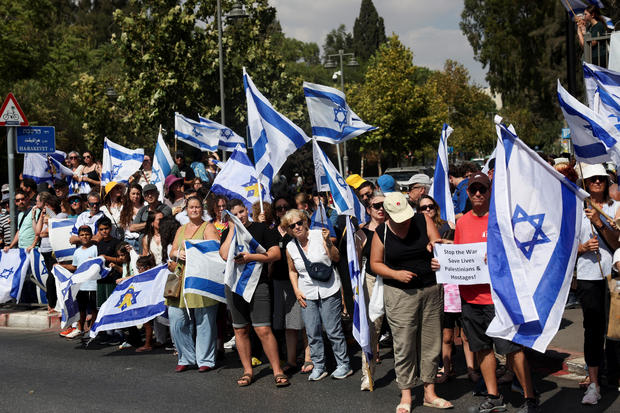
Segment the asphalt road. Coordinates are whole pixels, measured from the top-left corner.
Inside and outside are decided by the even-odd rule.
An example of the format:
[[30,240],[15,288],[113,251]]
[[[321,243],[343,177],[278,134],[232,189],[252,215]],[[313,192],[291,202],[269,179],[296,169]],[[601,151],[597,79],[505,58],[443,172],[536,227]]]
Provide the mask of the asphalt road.
[[[387,349],[382,352],[384,359],[377,371],[376,390],[372,392],[360,392],[360,362],[359,353],[353,357],[354,375],[344,380],[325,379],[319,382],[307,382],[307,376],[296,373],[291,378],[292,385],[286,388],[275,388],[270,368],[264,364],[255,370],[256,381],[248,388],[237,388],[235,380],[242,373],[235,353],[228,351],[225,365],[211,372],[202,373],[192,370],[182,373],[175,373],[176,357],[162,350],[139,354],[131,350],[119,350],[115,347],[94,346],[84,350],[80,343],[61,338],[54,332],[37,332],[18,330],[0,329],[0,412],[123,412],[193,412],[197,411],[236,412],[393,412],[399,400],[399,390],[394,382],[393,361]],[[535,378],[536,387],[541,393],[541,407],[543,412],[620,412],[620,393],[606,388],[598,407],[580,406],[581,394],[576,382],[552,376],[542,377],[538,374]],[[437,393],[455,404],[454,412],[465,412],[469,406],[479,404],[482,399],[472,395],[473,385],[463,375],[438,387]],[[501,390],[508,402],[509,411],[516,411],[522,402],[522,397],[505,386]],[[437,410],[421,406],[422,389],[418,387],[415,391],[414,411],[431,413]]]

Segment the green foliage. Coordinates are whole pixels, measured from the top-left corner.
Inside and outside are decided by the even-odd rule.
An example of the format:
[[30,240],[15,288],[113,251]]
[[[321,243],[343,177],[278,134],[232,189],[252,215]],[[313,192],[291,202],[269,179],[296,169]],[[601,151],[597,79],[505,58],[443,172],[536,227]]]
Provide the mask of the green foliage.
[[373,0],[362,0],[361,4],[359,17],[355,21],[353,29],[353,49],[357,57],[362,60],[368,60],[375,52],[386,40],[385,28],[383,18],[380,17],[372,1]]
[[353,37],[350,33],[346,31],[346,27],[343,23],[336,29],[334,29],[327,34],[325,40],[323,47],[323,62],[326,64],[328,60],[327,56],[329,55],[338,54],[338,50],[343,50],[347,53],[353,49]]
[[448,108],[441,100],[437,82],[432,79],[421,85],[414,83],[416,69],[413,64],[413,53],[402,44],[395,34],[387,40],[371,58],[362,84],[353,85],[347,95],[351,106],[364,121],[378,127],[379,130],[361,135],[357,140],[361,150],[375,156],[392,155],[402,159],[403,155],[410,152],[419,158],[436,145],[443,119],[447,118]]

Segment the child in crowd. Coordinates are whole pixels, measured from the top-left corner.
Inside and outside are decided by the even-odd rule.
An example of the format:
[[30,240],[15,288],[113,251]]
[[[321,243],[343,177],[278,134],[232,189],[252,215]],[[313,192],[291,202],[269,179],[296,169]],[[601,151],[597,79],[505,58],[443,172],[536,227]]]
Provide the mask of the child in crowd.
[[[71,339],[84,335],[87,312],[90,308],[92,322],[96,321],[97,313],[96,299],[97,283],[96,279],[81,283],[76,297],[79,307],[80,317],[77,328],[64,337]],[[74,272],[80,265],[89,259],[94,258],[98,256],[97,246],[93,244],[92,239],[93,234],[91,228],[87,225],[79,226],[78,233],[81,246],[76,249],[73,257],[72,264],[61,264],[67,269]]]

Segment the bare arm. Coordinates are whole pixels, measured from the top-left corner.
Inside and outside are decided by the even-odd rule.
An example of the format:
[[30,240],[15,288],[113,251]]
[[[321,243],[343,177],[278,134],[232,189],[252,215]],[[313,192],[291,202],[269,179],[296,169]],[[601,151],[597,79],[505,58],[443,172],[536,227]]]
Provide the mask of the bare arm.
[[142,253],[145,257],[146,256],[150,254],[150,249],[147,240],[148,237],[146,236],[145,235],[142,239]]
[[305,297],[299,289],[298,285],[298,281],[299,275],[296,269],[293,260],[288,251],[286,253],[289,270],[289,276],[294,291],[297,299],[302,307],[302,309],[306,307]]
[[220,235],[216,228],[214,224],[210,223],[208,223],[203,234],[203,239],[206,240],[213,240],[220,241]]
[[413,277],[417,275],[409,271],[403,270],[393,270],[384,263],[384,246],[380,238],[378,232],[375,232],[372,242],[370,261],[371,270],[384,278],[393,279],[406,283],[410,281]]
[[130,224],[129,229],[129,231],[134,232],[142,232],[145,228],[146,226],[146,222],[142,223],[134,223]]
[[224,261],[227,261],[229,248],[232,241],[233,233],[235,229],[232,219],[229,223],[228,231],[226,239],[222,242],[220,248],[219,252],[221,257]]
[[179,251],[180,235],[181,230],[181,226],[177,231],[172,246],[169,256],[171,257],[169,258],[175,258],[183,260],[185,259],[185,250]]
[[340,258],[340,254],[337,248],[333,243],[329,235],[329,229],[322,229],[323,241],[323,245],[326,253],[332,262],[339,262]]

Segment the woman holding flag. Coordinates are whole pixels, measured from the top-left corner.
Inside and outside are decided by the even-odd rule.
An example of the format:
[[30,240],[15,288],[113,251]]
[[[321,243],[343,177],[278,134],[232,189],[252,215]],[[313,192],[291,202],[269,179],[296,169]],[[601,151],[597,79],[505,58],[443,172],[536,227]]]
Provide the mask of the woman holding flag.
[[[197,197],[190,197],[187,201],[187,211],[189,222],[178,229],[171,249],[170,257],[178,262],[175,271],[181,278],[181,290],[178,298],[167,298],[167,302],[171,333],[178,352],[178,363],[175,372],[185,372],[190,366],[197,365],[199,372],[207,372],[214,369],[216,358],[216,339],[217,335],[216,320],[218,302],[210,298],[195,294],[184,294],[183,287],[183,281],[186,255],[185,248],[185,240],[219,240],[219,234],[214,225],[203,220],[203,207],[202,200]],[[196,327],[194,342],[194,322]]]

